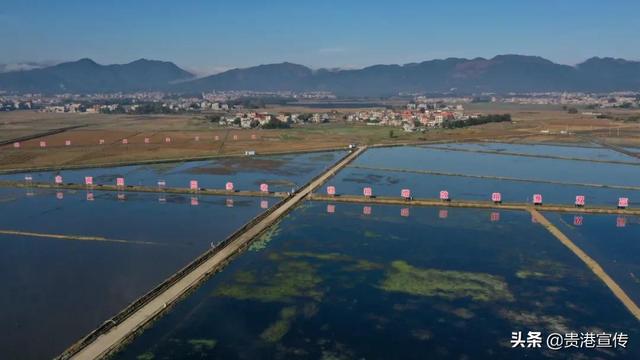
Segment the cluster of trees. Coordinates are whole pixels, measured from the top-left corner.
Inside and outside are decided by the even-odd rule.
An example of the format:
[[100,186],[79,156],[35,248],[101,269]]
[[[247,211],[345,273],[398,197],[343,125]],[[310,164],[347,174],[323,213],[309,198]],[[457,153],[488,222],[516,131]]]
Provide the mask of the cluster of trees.
[[263,129],[286,129],[291,127],[288,123],[272,118],[271,120],[263,125],[262,126]]
[[443,123],[443,127],[448,129],[468,127],[471,126],[484,124],[488,123],[511,122],[512,120],[510,114],[491,114],[479,116],[475,118],[470,118],[466,120],[450,121]]

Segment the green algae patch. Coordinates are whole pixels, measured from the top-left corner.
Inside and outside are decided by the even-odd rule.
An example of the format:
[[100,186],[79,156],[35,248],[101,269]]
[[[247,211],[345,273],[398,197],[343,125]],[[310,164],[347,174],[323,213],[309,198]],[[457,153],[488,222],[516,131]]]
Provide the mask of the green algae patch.
[[533,271],[521,270],[516,272],[516,277],[521,278],[519,279],[539,278],[548,278],[547,274],[541,272]]
[[283,255],[290,257],[298,258],[303,257],[309,258],[326,261],[352,261],[352,257],[338,253],[323,253],[301,252],[284,252]]
[[218,342],[214,339],[191,339],[187,341],[193,348],[194,351],[201,352],[204,350],[210,350],[214,348]]
[[284,252],[283,255],[290,257],[298,258],[302,257],[326,261],[348,262],[353,264],[351,264],[344,269],[347,271],[364,271],[381,269],[385,267],[381,264],[362,259],[356,259],[347,255],[336,253],[323,253],[301,252]]
[[295,317],[297,312],[296,307],[292,306],[293,307],[286,307],[281,310],[279,319],[271,325],[261,333],[260,338],[265,341],[270,343],[274,343],[279,341],[289,332],[292,322]]
[[365,230],[363,234],[366,238],[376,238],[381,237],[381,235],[375,232],[369,230]]
[[[226,284],[219,287],[213,294],[217,296],[224,296],[242,300],[254,300],[264,302],[292,302],[295,298],[306,297],[319,301],[322,297],[323,293],[315,288],[322,282],[321,278],[317,275],[315,267],[306,262],[298,261],[286,261],[279,264],[275,273],[267,273],[261,272],[259,277],[255,272],[245,272],[240,278],[234,277],[235,282],[231,284]],[[247,282],[248,278],[256,281]]]
[[346,268],[347,271],[367,271],[378,270],[383,268],[385,267],[381,264],[366,260],[358,259],[355,264],[352,265]]
[[280,220],[270,227],[257,239],[250,244],[249,249],[251,251],[260,251],[266,248],[273,239],[280,234],[281,230],[280,225]]
[[152,360],[156,357],[155,356],[152,352],[146,352],[142,354],[141,354],[136,357],[137,360]]
[[440,297],[451,300],[465,298],[470,298],[475,301],[513,301],[514,299],[506,284],[501,278],[489,274],[431,269],[421,269],[413,266],[403,261],[395,261],[391,263],[391,268],[387,273],[386,277],[379,286],[381,290],[406,293],[413,295],[433,297]]
[[536,260],[536,261],[528,265],[527,268],[517,271],[515,275],[521,279],[552,279],[556,280],[565,277],[569,271],[566,265],[561,263],[549,260]]

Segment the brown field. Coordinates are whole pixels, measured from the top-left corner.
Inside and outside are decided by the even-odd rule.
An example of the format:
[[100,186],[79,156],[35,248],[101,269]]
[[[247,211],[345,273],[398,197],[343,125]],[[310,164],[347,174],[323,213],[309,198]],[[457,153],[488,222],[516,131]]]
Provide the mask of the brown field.
[[[338,123],[300,126],[281,130],[247,130],[222,128],[209,122],[201,115],[146,115],[56,114],[27,111],[0,113],[0,142],[53,129],[77,125],[85,127],[21,142],[21,149],[14,149],[11,143],[0,147],[0,170],[40,167],[55,167],[125,163],[155,160],[240,155],[246,150],[255,150],[258,154],[330,149],[344,147],[351,143],[368,144],[387,144],[432,141],[492,140],[530,142],[564,142],[583,143],[591,136],[618,145],[640,146],[640,124],[566,113],[558,107],[546,106],[521,106],[494,104],[467,105],[467,112],[498,113],[511,113],[514,122],[510,124],[490,124],[454,130],[437,129],[423,133],[405,133],[399,128]],[[611,113],[616,117],[622,118],[640,113],[620,110]],[[47,147],[43,149],[39,147],[39,141],[47,141]],[[150,137],[151,144],[144,144],[144,137]],[[71,140],[72,146],[65,146],[65,140]],[[166,136],[171,138],[171,143],[165,143]],[[105,145],[99,145],[100,138],[105,140]],[[129,145],[121,144],[126,137]],[[391,130],[395,133],[392,139],[389,135]],[[315,109],[305,111],[329,111]],[[549,129],[549,134],[540,132]],[[565,130],[569,134],[559,134]]]

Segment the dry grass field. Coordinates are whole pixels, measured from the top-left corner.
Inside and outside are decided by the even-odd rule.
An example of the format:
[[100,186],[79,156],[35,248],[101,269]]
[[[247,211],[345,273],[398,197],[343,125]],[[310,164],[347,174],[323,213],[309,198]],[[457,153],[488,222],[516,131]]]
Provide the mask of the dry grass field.
[[[10,143],[0,147],[0,170],[40,167],[55,167],[126,163],[152,160],[241,155],[247,150],[255,150],[258,154],[331,149],[344,147],[351,143],[368,144],[384,144],[440,141],[490,140],[532,142],[585,142],[585,137],[594,136],[614,144],[640,146],[640,124],[596,118],[579,114],[569,114],[558,107],[546,106],[519,106],[495,104],[476,104],[467,106],[467,112],[496,113],[511,113],[514,123],[498,123],[453,130],[438,129],[421,133],[405,133],[399,128],[342,123],[297,126],[291,129],[269,130],[227,129],[211,123],[200,115],[143,115],[58,114],[27,111],[0,113],[0,142],[55,129],[79,125],[83,127],[22,142],[18,150]],[[614,116],[621,117],[633,115],[631,111],[618,111]],[[47,148],[39,148],[40,141],[46,141]],[[145,137],[150,139],[150,144],[144,144]],[[66,140],[72,141],[70,146],[65,145]],[[128,144],[123,144],[122,139],[127,139]],[[171,139],[170,143],[165,142],[166,137]],[[101,138],[105,144],[98,144]],[[389,137],[392,129],[394,137]]]

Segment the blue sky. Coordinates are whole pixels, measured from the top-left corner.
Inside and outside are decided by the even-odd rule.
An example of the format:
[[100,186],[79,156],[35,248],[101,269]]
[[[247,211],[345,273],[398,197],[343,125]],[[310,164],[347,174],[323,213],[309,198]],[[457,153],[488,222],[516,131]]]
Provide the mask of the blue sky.
[[488,1],[474,0],[444,1],[412,0],[377,1],[344,0],[340,1],[246,0],[223,1],[71,0],[30,1],[3,0],[0,6],[0,36],[3,46],[0,56],[0,63],[63,61],[89,57],[100,63],[124,63],[140,58],[169,60],[187,69],[205,73],[265,63],[289,61],[313,67],[360,67],[380,63],[402,63],[449,57],[487,57],[508,53],[539,55],[560,63],[574,64],[592,56],[609,56],[640,60],[640,0],[532,0]]

